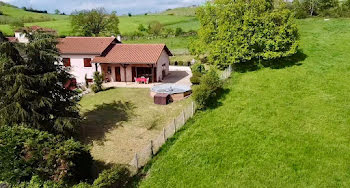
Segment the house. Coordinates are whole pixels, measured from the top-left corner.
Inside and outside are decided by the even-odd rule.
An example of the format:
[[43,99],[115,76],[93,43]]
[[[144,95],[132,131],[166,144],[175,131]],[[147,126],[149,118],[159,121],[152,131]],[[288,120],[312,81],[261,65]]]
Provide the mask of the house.
[[[120,36],[116,37],[68,37],[59,39],[57,47],[59,50],[61,58],[61,64],[68,68],[69,71],[75,78],[74,82],[81,84],[87,82],[93,82],[93,73],[97,71],[103,74],[105,82],[134,82],[135,78],[144,77],[150,82],[161,82],[169,73],[169,58],[172,54],[165,44],[122,44],[121,41]],[[10,42],[29,43],[28,39],[25,35],[26,32],[39,31],[56,34],[54,30],[37,26],[31,26],[20,29],[15,32],[15,37],[8,37]]]
[[58,48],[61,55],[63,65],[69,68],[70,72],[76,79],[77,83],[85,83],[85,80],[92,83],[94,71],[98,71],[103,74],[106,82],[134,82],[135,78],[142,77],[148,78],[150,82],[161,82],[169,72],[169,58],[172,54],[165,44],[122,44],[121,41],[114,37],[67,37],[59,40]]
[[28,32],[39,31],[54,34],[52,35],[56,35],[56,31],[48,28],[43,28],[39,26],[28,26],[30,27],[26,27],[16,30],[15,33],[15,37],[10,37],[8,38],[10,42],[28,43],[29,42],[28,38],[27,38],[25,33]]

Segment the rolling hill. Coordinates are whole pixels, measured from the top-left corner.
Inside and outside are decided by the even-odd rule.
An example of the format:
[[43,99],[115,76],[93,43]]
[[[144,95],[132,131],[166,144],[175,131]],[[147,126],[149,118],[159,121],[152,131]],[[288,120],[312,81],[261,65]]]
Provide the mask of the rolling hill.
[[[45,14],[29,12],[7,4],[0,4],[0,11],[5,15],[0,15],[0,30],[4,33],[9,36],[13,36],[13,30],[10,26],[9,23],[16,20],[24,20],[26,26],[36,25],[49,28],[54,29],[61,35],[67,36],[72,35],[69,16],[63,15]],[[194,16],[194,8],[180,8],[163,12],[159,14],[142,15],[126,16],[120,16],[120,30],[122,34],[130,33],[136,31],[139,24],[147,25],[151,22],[156,20],[162,23],[166,27],[172,28],[181,27],[185,31],[198,29],[199,25],[197,20]]]

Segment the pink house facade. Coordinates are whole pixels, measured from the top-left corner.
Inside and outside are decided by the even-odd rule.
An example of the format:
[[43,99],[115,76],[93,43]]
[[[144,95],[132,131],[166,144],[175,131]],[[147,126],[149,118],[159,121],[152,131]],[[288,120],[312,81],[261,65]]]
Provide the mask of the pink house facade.
[[94,72],[99,71],[104,75],[105,82],[134,82],[136,78],[143,77],[148,79],[150,83],[155,82],[161,82],[169,73],[169,58],[172,54],[165,44],[123,44],[114,37],[69,37],[60,39],[58,46],[61,57],[61,63],[68,68],[70,72],[76,79],[77,83],[92,82]]

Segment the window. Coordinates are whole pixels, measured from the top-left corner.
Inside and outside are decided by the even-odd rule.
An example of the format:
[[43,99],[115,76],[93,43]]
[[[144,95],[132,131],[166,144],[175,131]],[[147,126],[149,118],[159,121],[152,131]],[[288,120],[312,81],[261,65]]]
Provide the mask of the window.
[[91,62],[91,58],[84,58],[84,67],[92,67]]
[[71,63],[70,58],[63,58],[62,62],[63,60],[63,65],[66,67],[71,67]]

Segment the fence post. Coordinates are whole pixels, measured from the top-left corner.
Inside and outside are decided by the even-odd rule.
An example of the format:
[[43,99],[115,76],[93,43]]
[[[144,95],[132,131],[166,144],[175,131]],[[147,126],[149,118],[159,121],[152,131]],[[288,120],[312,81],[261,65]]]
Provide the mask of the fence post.
[[165,128],[163,128],[163,133],[164,142],[165,144],[166,140]]
[[153,147],[153,140],[150,141],[151,147],[151,157],[153,157],[155,155]]
[[185,125],[186,119],[185,118],[185,114],[184,110],[182,111],[183,117],[183,125]]
[[194,106],[194,102],[192,102],[192,118],[194,115],[195,111]]
[[174,130],[174,134],[177,132],[176,123],[175,119],[173,120]]
[[139,169],[138,158],[138,156],[136,152],[135,154],[135,159],[136,165],[136,169]]

